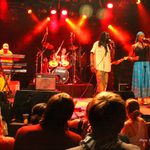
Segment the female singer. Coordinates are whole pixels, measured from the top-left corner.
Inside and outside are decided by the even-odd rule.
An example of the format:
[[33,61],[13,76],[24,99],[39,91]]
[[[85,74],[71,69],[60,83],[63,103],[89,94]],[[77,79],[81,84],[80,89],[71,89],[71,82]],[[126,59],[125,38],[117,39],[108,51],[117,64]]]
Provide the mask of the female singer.
[[140,102],[144,103],[144,99],[150,97],[150,45],[149,43],[150,41],[146,40],[145,35],[144,33],[140,31],[140,32],[137,33],[136,37],[135,44],[132,45],[132,52],[130,56],[132,56],[131,59],[132,60],[134,61],[133,71],[132,80],[132,91],[133,91],[136,99],[137,97],[140,101]]

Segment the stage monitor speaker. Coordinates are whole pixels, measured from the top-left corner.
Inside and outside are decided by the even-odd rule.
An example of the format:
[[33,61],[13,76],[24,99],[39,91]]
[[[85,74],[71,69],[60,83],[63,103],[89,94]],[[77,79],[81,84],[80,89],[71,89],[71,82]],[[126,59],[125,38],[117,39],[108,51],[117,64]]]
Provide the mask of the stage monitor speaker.
[[36,82],[35,80],[36,87],[35,85],[36,90],[55,90],[56,88],[56,80],[55,75],[49,74],[36,74]]
[[135,98],[135,96],[133,92],[131,91],[115,91],[113,92],[119,94],[122,98],[122,99],[126,101],[127,99],[131,98]]
[[59,93],[59,91],[45,91],[41,90],[43,91],[35,90],[19,90],[21,91],[17,91],[15,95],[14,101],[13,110],[14,115],[17,120],[22,120],[22,114],[31,114],[31,110],[34,105],[38,103],[44,102],[47,103],[47,102],[51,96],[53,96],[55,94]]

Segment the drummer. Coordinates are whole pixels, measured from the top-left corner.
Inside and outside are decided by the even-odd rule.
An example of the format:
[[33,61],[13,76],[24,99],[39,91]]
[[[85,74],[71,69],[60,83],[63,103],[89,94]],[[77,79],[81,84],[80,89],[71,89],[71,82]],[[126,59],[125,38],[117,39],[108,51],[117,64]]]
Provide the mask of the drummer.
[[67,52],[66,48],[62,48],[61,52],[61,56],[59,57],[61,57],[61,61],[66,60],[68,55]]
[[62,48],[60,58],[60,62],[61,66],[62,66],[67,68],[69,65],[68,56],[69,52],[68,54],[66,48]]

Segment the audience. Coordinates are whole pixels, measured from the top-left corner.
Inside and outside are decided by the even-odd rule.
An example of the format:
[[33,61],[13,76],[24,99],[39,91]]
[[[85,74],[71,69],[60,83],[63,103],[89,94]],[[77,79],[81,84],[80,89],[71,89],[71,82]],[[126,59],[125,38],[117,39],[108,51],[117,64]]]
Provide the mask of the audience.
[[121,134],[127,136],[129,140],[130,143],[137,145],[142,149],[140,150],[145,150],[147,149],[148,141],[148,131],[146,123],[144,120],[145,119],[142,119],[140,115],[141,115],[140,111],[138,110],[140,109],[138,101],[134,99],[128,99],[126,102],[126,109],[128,117],[128,119],[125,123],[123,129],[121,130]]
[[5,137],[4,134],[4,127],[5,125],[3,123],[2,117],[0,114],[0,150],[13,150],[14,140],[14,138],[10,137]]
[[81,140],[81,145],[73,148],[68,149],[71,150],[141,150],[138,146],[130,144],[125,143],[118,139],[118,136],[123,126],[126,119],[126,114],[124,101],[122,99],[119,95],[111,92],[101,92],[94,97],[92,101],[88,104],[87,109],[87,115],[89,122],[91,126],[91,130],[92,132],[86,136],[86,137],[82,142]]
[[56,94],[50,98],[47,104],[46,110],[45,110],[43,115],[39,124],[34,125],[26,126],[23,127],[18,130],[16,135],[14,147],[14,150],[34,150],[32,149],[39,150],[63,150],[78,145],[81,139],[81,136],[73,132],[68,129],[67,121],[71,118],[72,115],[74,110],[74,106],[73,99],[69,94],[65,93],[58,93],[60,94]]
[[38,103],[34,105],[31,111],[30,123],[33,124],[38,124],[39,123],[46,108],[47,104],[45,103]]

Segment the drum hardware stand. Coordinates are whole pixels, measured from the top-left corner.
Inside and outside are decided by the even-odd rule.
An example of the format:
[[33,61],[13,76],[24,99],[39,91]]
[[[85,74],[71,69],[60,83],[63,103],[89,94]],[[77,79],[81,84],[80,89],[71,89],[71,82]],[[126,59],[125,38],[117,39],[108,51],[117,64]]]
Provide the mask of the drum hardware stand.
[[36,59],[36,75],[38,72],[38,59],[41,58],[40,61],[40,73],[43,73],[43,53],[47,50],[45,49],[43,50],[41,50],[37,52]]
[[82,49],[80,44],[79,49],[79,57],[78,55],[79,60],[78,58],[79,64],[79,69],[80,79],[82,82],[82,70],[81,57],[82,57],[81,53]]
[[[72,67],[73,65],[72,69],[72,73],[73,79],[72,80],[73,84],[78,83],[76,82],[80,80],[79,79],[76,73],[76,62],[77,58],[76,60],[77,56],[76,49],[72,49]],[[71,42],[71,47],[75,46],[73,44],[73,39],[74,33],[71,33],[70,37],[71,39],[70,38]]]
[[[46,48],[42,47],[42,50],[39,49],[38,53],[37,51],[36,60],[36,75],[38,72],[38,58],[41,58],[40,63],[40,73],[43,73],[43,54],[46,50]],[[48,27],[46,27],[46,31],[43,37],[41,43],[43,47],[44,42],[45,43],[46,43],[48,34]]]

